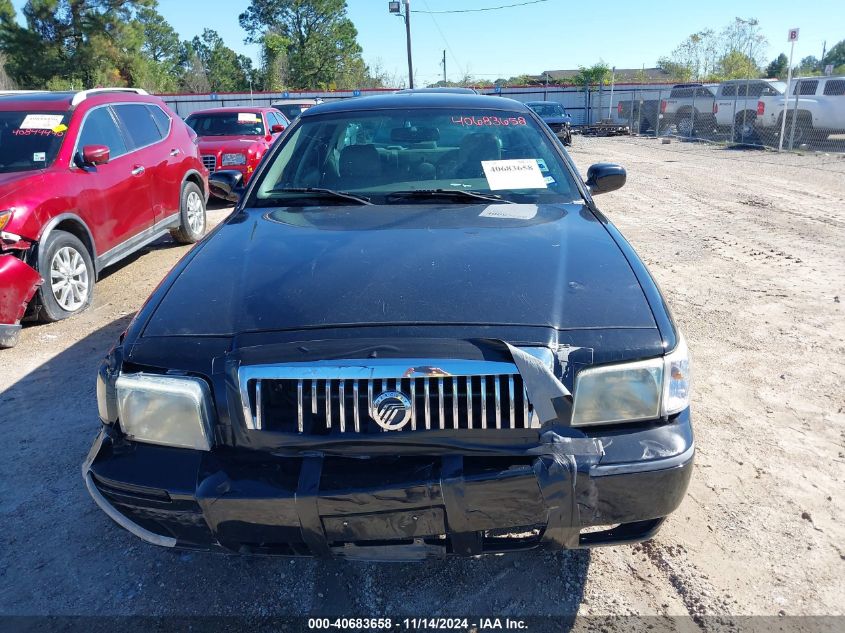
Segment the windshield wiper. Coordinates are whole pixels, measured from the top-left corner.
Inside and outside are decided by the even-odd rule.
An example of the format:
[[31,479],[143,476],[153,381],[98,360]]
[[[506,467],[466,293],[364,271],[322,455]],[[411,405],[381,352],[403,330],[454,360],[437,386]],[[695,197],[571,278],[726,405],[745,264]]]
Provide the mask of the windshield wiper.
[[418,190],[398,191],[388,194],[385,198],[389,201],[405,199],[420,199],[441,198],[461,200],[479,200],[500,203],[512,204],[514,203],[495,194],[484,194],[479,192],[464,190],[440,189],[435,189],[431,190]]
[[372,205],[371,199],[346,192],[338,191],[326,188],[302,187],[280,187],[269,190],[269,194],[299,193],[314,194],[319,197],[348,201],[363,205]]

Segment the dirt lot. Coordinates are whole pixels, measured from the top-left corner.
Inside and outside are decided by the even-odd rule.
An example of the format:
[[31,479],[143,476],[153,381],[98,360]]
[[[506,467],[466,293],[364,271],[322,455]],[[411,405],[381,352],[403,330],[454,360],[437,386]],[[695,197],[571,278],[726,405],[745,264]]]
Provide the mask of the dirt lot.
[[98,286],[93,308],[70,322],[25,328],[18,348],[0,353],[0,614],[244,614],[250,616],[319,613],[373,616],[476,614],[512,615],[571,614],[775,615],[845,614],[845,387],[845,157],[833,155],[779,156],[770,152],[744,152],[644,139],[575,139],[572,153],[581,170],[602,159],[626,165],[630,182],[622,191],[600,197],[601,207],[634,244],[659,281],[694,353],[697,462],[688,497],[652,543],[599,550],[405,565],[242,558],[174,552],[146,545],[114,525],[87,496],[78,470],[97,428],[94,382],[95,366],[150,291],[186,249],[164,241],[111,271]]

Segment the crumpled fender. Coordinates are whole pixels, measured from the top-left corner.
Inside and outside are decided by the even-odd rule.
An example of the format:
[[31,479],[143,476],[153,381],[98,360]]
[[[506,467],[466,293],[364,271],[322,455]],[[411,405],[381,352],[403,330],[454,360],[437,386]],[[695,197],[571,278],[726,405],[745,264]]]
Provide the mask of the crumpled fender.
[[13,255],[0,255],[0,324],[9,325],[16,325],[24,315],[27,305],[42,282],[41,274]]

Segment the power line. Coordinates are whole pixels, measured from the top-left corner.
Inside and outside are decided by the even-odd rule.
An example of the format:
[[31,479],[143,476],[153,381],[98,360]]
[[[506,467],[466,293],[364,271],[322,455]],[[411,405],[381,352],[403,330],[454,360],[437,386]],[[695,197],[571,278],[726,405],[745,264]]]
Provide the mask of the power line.
[[484,12],[531,5],[548,2],[550,0],[528,0],[530,1],[513,4],[482,8],[474,9],[452,10],[434,11],[413,10],[411,12],[431,14],[448,14],[467,13]]
[[[420,12],[429,14],[434,24],[449,52],[449,53],[462,76],[466,76],[462,66],[458,61],[451,47],[434,15],[434,14],[439,12],[425,11]],[[427,9],[431,9],[427,0],[423,0],[424,3]]]

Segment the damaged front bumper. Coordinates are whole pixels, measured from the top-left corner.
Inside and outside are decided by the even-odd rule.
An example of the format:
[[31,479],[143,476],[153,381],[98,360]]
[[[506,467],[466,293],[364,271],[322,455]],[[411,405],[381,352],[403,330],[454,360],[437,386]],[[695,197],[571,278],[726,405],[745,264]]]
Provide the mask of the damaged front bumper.
[[143,540],[163,546],[291,556],[339,556],[377,560],[407,560],[453,554],[467,556],[538,548],[577,548],[633,542],[650,538],[683,498],[692,470],[694,446],[688,409],[666,422],[607,428],[588,434],[562,428],[540,430],[532,441],[483,443],[479,438],[439,437],[436,432],[405,447],[380,437],[378,443],[335,442],[330,450],[297,450],[269,453],[222,448],[203,452],[129,442],[109,427],[103,427],[83,467],[83,477],[94,500],[111,518]]
[[40,274],[20,259],[11,254],[0,254],[0,348],[7,348],[12,347],[17,343],[21,327],[19,322],[25,313],[27,305],[34,295],[42,281]]

